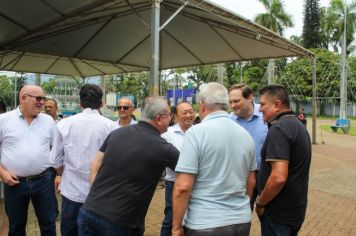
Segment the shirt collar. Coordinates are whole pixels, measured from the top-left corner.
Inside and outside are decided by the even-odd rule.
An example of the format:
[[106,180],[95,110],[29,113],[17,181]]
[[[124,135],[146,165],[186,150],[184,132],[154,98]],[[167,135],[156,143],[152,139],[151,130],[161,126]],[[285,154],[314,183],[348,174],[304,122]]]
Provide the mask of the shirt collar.
[[[20,109],[20,107],[19,105],[16,109],[16,112],[17,116],[24,119],[24,116]],[[35,115],[34,117],[33,115],[33,118],[37,118],[38,116],[39,115]]]
[[[137,124],[133,122],[135,122],[135,121],[132,117],[131,120],[129,124],[132,125],[133,124]],[[117,123],[120,125],[119,121],[120,123],[120,117],[117,121]]]
[[228,117],[228,113],[225,111],[221,111],[223,110],[219,111],[213,112],[207,115],[202,121],[203,122],[205,122],[209,120],[221,117]]
[[20,107],[19,105],[16,109],[16,112],[17,116],[21,117],[22,119],[24,117],[20,109]]
[[174,125],[170,128],[172,129],[174,133],[184,133],[179,124],[178,123]]
[[82,110],[83,113],[90,114],[100,114],[98,110],[99,109],[97,109],[86,108]]
[[[254,109],[252,117],[247,121],[253,120],[255,118],[262,117],[263,115],[259,110],[260,106],[259,104],[253,103],[253,109]],[[231,118],[235,119],[239,119],[246,120],[241,118],[237,116],[236,116],[234,112],[231,112],[230,115]]]
[[141,121],[138,121],[137,125],[139,126],[143,126],[148,128],[152,130],[153,132],[160,136],[161,135],[158,129],[149,123],[150,122],[143,121],[139,120]]
[[288,116],[292,115],[294,118],[295,116],[293,112],[294,111],[285,111],[283,112],[282,112],[276,115],[272,120],[273,121],[268,122],[268,128],[270,128],[270,127],[278,122],[278,120],[284,116],[285,116],[289,115]]

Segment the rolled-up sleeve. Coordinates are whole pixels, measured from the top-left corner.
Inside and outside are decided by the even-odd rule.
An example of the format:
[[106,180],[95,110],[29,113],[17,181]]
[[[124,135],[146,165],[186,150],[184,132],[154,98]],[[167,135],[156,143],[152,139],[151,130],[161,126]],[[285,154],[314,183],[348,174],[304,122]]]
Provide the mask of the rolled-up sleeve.
[[57,127],[56,130],[54,133],[54,137],[52,149],[50,155],[50,165],[55,168],[59,168],[59,167],[63,166],[64,160],[64,145],[62,136]]

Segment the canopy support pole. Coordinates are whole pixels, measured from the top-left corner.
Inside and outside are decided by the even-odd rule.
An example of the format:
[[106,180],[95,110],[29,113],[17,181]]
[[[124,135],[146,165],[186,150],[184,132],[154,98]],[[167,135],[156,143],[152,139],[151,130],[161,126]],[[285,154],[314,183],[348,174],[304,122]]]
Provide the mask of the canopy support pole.
[[150,91],[150,95],[155,96],[157,96],[159,92],[159,59],[159,35],[160,13],[160,0],[152,0],[151,19],[151,23],[150,27],[151,31],[150,44],[150,86],[151,84]]
[[312,142],[313,144],[317,144],[316,137],[316,115],[317,111],[316,102],[316,58],[315,55],[312,59],[312,96],[313,94],[312,103]]

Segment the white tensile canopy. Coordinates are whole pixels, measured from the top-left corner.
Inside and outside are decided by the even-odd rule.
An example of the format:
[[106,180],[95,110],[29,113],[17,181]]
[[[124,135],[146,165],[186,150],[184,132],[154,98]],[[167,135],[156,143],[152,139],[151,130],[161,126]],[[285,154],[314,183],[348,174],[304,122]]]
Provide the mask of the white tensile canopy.
[[[207,0],[46,0],[0,0],[0,70],[74,76],[83,77],[150,70],[151,88],[151,94],[157,94],[159,70],[180,67],[267,58],[275,58],[297,56],[314,56],[311,52],[285,39],[277,34]],[[313,141],[315,144],[315,93],[313,105]]]
[[[150,53],[151,17],[152,5],[159,0],[25,0],[2,1],[0,11],[0,70],[67,75],[81,77],[149,70],[150,66]],[[202,0],[163,0],[160,4],[160,25],[164,24],[173,14],[172,20],[160,30],[159,53],[159,70],[164,69],[196,65],[266,58],[271,58],[313,55],[310,51],[290,42],[268,30],[227,10]]]

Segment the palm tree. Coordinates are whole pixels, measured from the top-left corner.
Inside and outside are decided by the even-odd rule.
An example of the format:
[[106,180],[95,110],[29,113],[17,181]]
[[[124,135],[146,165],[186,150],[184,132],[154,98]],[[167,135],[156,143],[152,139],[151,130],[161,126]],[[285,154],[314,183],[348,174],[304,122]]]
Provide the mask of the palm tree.
[[356,23],[356,1],[351,2],[353,3],[348,4],[343,0],[331,0],[329,10],[329,14],[325,16],[328,17],[325,21],[328,22],[330,28],[333,29],[330,36],[331,40],[334,44],[333,46],[335,51],[337,51],[337,45],[339,45],[341,39],[344,31],[344,20],[346,16],[346,46],[353,41],[353,35],[355,31]]
[[[333,46],[334,39],[332,39],[336,36],[337,28],[334,23],[338,21],[338,17],[333,10],[329,7],[322,7],[320,13],[321,36],[322,40],[322,48],[327,49],[331,46],[337,51],[337,44]],[[340,36],[341,35],[337,36],[340,37]]]
[[286,27],[292,27],[293,25],[292,18],[293,17],[285,12],[283,4],[281,0],[259,0],[264,6],[266,8],[267,12],[258,14],[255,18],[255,22],[281,35],[283,35],[283,33]]
[[[286,13],[283,5],[282,0],[258,0],[263,4],[267,11],[266,13],[262,13],[258,14],[255,18],[255,22],[281,35],[282,35],[286,27],[293,27],[292,16]],[[270,59],[269,62],[268,71],[270,72],[268,78],[268,82],[269,84],[273,83],[274,71],[274,63],[275,65],[274,59]]]

